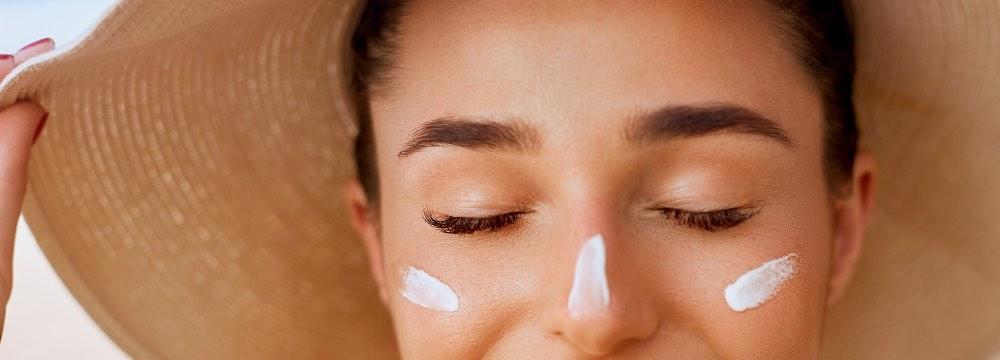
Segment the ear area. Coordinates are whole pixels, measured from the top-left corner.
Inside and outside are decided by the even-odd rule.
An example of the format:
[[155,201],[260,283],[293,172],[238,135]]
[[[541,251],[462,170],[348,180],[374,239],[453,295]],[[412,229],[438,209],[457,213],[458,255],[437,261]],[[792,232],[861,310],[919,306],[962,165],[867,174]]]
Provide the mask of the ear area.
[[843,198],[836,200],[832,259],[827,292],[827,304],[832,305],[838,301],[847,285],[855,268],[862,249],[864,235],[870,220],[871,211],[874,203],[874,197],[877,163],[873,155],[867,151],[859,151],[855,158],[850,194]]
[[360,182],[355,178],[343,185],[342,196],[352,226],[365,247],[371,274],[376,283],[382,303],[388,305],[388,295],[385,285],[385,276],[381,242],[379,238],[378,225],[375,211],[368,199]]

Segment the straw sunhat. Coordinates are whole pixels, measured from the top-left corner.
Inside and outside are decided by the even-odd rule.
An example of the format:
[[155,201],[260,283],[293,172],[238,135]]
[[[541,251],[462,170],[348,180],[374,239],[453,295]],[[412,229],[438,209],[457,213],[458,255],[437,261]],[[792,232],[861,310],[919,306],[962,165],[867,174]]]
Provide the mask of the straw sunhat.
[[[126,0],[119,4],[80,42],[32,60],[14,72],[0,88],[0,108],[22,98],[33,98],[50,111],[49,124],[32,153],[24,215],[49,260],[74,295],[115,342],[136,358],[215,359],[272,358],[382,358],[396,356],[390,321],[369,278],[363,250],[346,220],[338,185],[354,176],[351,148],[356,127],[347,91],[349,58],[347,42],[363,1],[323,0]],[[857,107],[864,143],[878,156],[881,168],[877,208],[856,275],[843,300],[830,310],[824,348],[827,359],[897,359],[988,358],[1000,349],[1000,137],[1000,1],[865,0],[854,5],[858,50]]]

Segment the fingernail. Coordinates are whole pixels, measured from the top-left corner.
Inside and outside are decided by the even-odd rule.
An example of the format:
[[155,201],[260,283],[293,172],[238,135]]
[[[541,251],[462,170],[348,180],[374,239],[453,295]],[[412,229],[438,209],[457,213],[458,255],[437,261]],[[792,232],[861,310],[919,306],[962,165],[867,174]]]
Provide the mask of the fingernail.
[[21,51],[32,47],[46,42],[50,42],[54,44],[54,40],[50,38],[47,37],[36,41],[24,46],[20,49],[17,51]]
[[[13,68],[16,63],[14,59],[14,55],[0,54],[0,68],[2,68],[4,72],[9,71]],[[3,74],[0,74],[0,79],[3,79]]]
[[43,116],[38,126],[34,135],[33,141],[33,145],[36,142],[40,135],[45,125],[46,125],[49,114],[47,111]]

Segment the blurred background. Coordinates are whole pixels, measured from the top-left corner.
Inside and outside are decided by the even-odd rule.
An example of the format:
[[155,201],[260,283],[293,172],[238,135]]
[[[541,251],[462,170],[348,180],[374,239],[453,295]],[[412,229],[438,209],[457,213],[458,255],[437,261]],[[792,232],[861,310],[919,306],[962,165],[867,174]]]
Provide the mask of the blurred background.
[[[0,359],[124,359],[128,358],[100,329],[71,295],[59,279],[40,250],[22,217],[19,221],[15,243],[13,271],[14,277],[12,294],[7,310],[2,341],[0,341]],[[57,49],[67,46],[88,31],[115,1],[111,0],[0,0],[0,53],[12,54],[28,43],[46,37],[54,38]]]

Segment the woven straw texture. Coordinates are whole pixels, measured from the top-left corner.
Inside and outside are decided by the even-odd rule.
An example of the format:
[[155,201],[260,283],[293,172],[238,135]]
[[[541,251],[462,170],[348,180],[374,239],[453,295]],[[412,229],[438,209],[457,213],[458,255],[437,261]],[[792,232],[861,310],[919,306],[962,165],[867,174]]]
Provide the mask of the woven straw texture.
[[61,58],[20,74],[2,96],[4,105],[17,97],[37,98],[50,112],[50,124],[31,155],[29,192],[23,212],[44,251],[74,295],[118,344],[137,358],[203,359],[272,358],[390,358],[394,347],[389,320],[370,281],[361,245],[352,235],[339,194],[340,184],[354,173],[350,152],[354,127],[344,97],[342,45],[350,33],[348,23],[336,20],[350,17],[355,9],[350,2],[324,0],[217,2],[156,0],[123,2],[87,39]]

